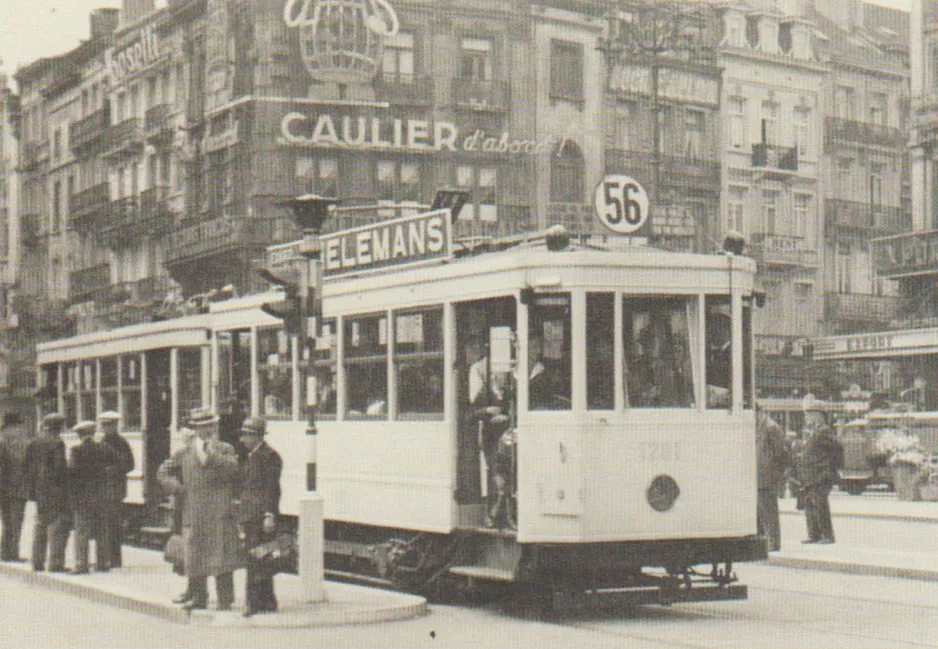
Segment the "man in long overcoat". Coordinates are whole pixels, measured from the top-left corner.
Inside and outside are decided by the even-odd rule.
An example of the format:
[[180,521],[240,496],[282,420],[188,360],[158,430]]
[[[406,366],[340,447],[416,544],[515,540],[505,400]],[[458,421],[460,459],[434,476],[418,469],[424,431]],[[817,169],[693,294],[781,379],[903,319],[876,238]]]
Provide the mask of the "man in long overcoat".
[[778,488],[782,476],[790,463],[790,455],[783,438],[780,426],[761,410],[757,414],[756,445],[757,449],[758,497],[757,510],[758,531],[767,538],[770,551],[779,551],[781,544],[780,523],[778,505]]
[[122,526],[122,513],[123,503],[127,493],[127,474],[133,470],[135,465],[133,453],[129,443],[119,433],[120,414],[114,411],[105,411],[98,416],[99,425],[103,435],[101,443],[110,448],[114,455],[115,461],[109,467],[107,475],[107,485],[105,501],[105,522],[107,529],[108,551],[111,568],[122,567],[122,545],[123,541]]
[[26,504],[29,496],[25,473],[25,462],[27,442],[24,425],[18,413],[10,412],[4,415],[2,433],[0,440],[0,520],[2,520],[2,541],[0,541],[0,561],[9,562],[22,562],[19,553],[21,534]]
[[110,567],[110,556],[105,515],[107,483],[107,475],[116,458],[109,447],[93,439],[97,425],[94,421],[81,421],[72,428],[81,441],[71,449],[69,458],[70,490],[75,523],[75,563],[74,574],[87,574],[89,570],[89,543],[91,538],[95,539],[96,571],[107,572]]
[[805,413],[806,427],[812,432],[800,460],[800,472],[805,492],[805,509],[808,537],[803,543],[834,543],[834,535],[829,504],[829,494],[833,486],[840,479],[838,470],[843,464],[843,448],[825,421],[823,412],[811,411]]
[[[281,494],[280,480],[282,468],[282,460],[279,454],[265,442],[266,425],[263,419],[249,418],[242,425],[240,438],[243,445],[248,451],[243,470],[243,483],[240,500],[239,519],[248,550],[274,538]],[[273,576],[264,570],[249,556],[248,561],[245,606],[244,615],[249,616],[256,613],[276,611],[278,606],[274,591]]]
[[68,492],[68,476],[65,443],[60,437],[66,419],[59,413],[50,413],[43,418],[41,434],[29,442],[26,453],[25,472],[31,500],[35,501],[37,515],[33,533],[32,556],[32,566],[35,571],[44,571],[47,550],[49,550],[49,571],[54,572],[64,572],[65,552],[71,525]]
[[218,610],[230,610],[234,600],[233,571],[243,565],[243,556],[239,538],[234,504],[240,472],[236,454],[233,448],[217,439],[217,414],[207,410],[199,410],[190,415],[188,424],[197,433],[192,443],[177,452],[159,467],[158,477],[163,487],[174,494],[184,491],[183,525],[186,548],[185,566],[191,600],[184,605],[187,610],[208,608],[207,576],[215,576]]

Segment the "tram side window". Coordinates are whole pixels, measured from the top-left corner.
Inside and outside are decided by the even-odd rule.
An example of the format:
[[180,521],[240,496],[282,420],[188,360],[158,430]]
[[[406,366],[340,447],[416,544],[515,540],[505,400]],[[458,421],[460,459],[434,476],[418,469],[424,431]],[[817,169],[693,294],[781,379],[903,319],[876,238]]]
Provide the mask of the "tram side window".
[[39,375],[39,383],[37,396],[40,413],[44,415],[58,410],[58,398],[59,394],[58,375],[58,364],[49,364],[41,367]]
[[[337,376],[336,371],[337,347],[336,320],[327,320],[322,323],[320,331],[315,340],[314,360],[316,371],[317,396],[316,401],[316,416],[334,418],[337,411]],[[300,377],[301,403],[306,405],[307,376],[308,370],[309,348],[304,346],[302,359],[299,367]]]
[[73,426],[78,420],[78,393],[80,385],[80,363],[68,363],[65,370],[65,377],[66,383],[64,399],[64,410],[63,414],[66,420],[66,426]]
[[249,412],[251,400],[251,342],[250,330],[223,331],[217,334],[220,375],[218,402],[226,405],[233,399],[239,403],[242,412]]
[[123,414],[122,429],[128,431],[139,431],[142,427],[142,402],[141,393],[142,387],[140,354],[121,356],[121,386]]
[[435,307],[419,311],[395,313],[394,364],[396,374],[397,398],[397,419],[442,419],[444,407],[443,396],[443,348],[442,307]]
[[80,374],[79,378],[80,384],[79,394],[80,406],[78,416],[84,420],[95,420],[97,415],[96,404],[96,394],[97,390],[96,381],[96,361],[93,360],[80,363]]
[[587,343],[586,347],[587,363],[587,409],[610,410],[614,408],[614,293],[587,293]]
[[624,297],[623,302],[623,348],[626,382],[626,403],[633,408],[682,408],[694,406],[694,358],[692,336],[696,331],[694,302],[688,298],[668,297],[648,298]]
[[752,304],[745,304],[743,308],[743,404],[744,409],[750,409],[754,408],[753,396],[752,339]]
[[101,406],[103,411],[118,411],[118,378],[117,357],[107,357],[100,360],[100,370],[101,374],[100,379]]
[[571,299],[569,294],[546,294],[535,296],[529,315],[529,410],[568,410],[572,407],[571,396]]
[[730,301],[728,296],[716,296],[708,295],[705,302],[706,306],[705,326],[706,332],[706,398],[707,408],[724,409],[731,407],[732,371],[732,325]]
[[177,404],[178,408],[177,415],[180,422],[185,420],[189,412],[202,406],[201,363],[201,351],[197,348],[192,349],[180,349],[178,353],[178,382],[177,387],[178,393]]
[[344,329],[344,357],[346,384],[346,413],[349,418],[387,419],[388,414],[388,382],[387,369],[388,347],[388,328],[387,318],[384,314],[346,318]]
[[266,328],[257,331],[257,362],[259,378],[260,396],[259,412],[263,417],[286,419],[292,418],[292,368],[293,338],[282,328]]

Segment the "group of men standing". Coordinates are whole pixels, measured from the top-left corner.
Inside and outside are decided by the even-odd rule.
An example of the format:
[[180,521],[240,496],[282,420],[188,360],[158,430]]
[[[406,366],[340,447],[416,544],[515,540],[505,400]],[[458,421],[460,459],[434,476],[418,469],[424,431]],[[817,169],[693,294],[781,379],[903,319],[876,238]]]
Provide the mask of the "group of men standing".
[[247,583],[244,616],[276,611],[278,606],[273,586],[273,576],[249,555],[245,558],[245,550],[274,539],[279,515],[281,456],[264,441],[266,425],[263,419],[249,418],[241,423],[239,440],[247,455],[240,465],[234,446],[219,439],[218,416],[210,410],[199,410],[192,413],[185,428],[186,444],[159,467],[158,476],[161,485],[182,504],[182,529],[185,548],[185,571],[188,581],[187,590],[175,601],[188,610],[206,609],[208,604],[208,576],[214,576],[218,611],[230,610],[234,601],[233,571],[247,564]]
[[[26,502],[31,499],[36,505],[36,517],[33,532],[31,560],[33,571],[44,571],[47,565],[50,572],[65,572],[65,552],[70,531],[75,530],[75,551],[74,574],[88,574],[89,541],[95,539],[96,570],[104,572],[122,565],[122,503],[127,493],[127,474],[134,469],[134,457],[129,444],[118,432],[120,415],[112,410],[100,414],[97,421],[81,421],[71,429],[79,436],[79,442],[67,454],[65,442],[60,438],[66,421],[59,413],[48,414],[42,419],[40,435],[28,440],[23,422],[16,413],[6,413],[3,422],[3,437],[0,441],[0,510],[3,526],[2,561],[21,561],[19,547]],[[99,427],[102,434],[100,442],[94,439]]]

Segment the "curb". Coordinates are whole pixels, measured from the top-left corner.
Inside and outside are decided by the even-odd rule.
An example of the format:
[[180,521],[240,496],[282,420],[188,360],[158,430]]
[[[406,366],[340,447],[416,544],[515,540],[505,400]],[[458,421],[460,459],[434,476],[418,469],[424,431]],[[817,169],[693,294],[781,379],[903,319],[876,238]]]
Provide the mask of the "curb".
[[39,586],[91,601],[181,624],[190,624],[209,627],[260,628],[298,628],[365,624],[404,620],[427,614],[427,601],[423,597],[406,594],[395,594],[396,598],[404,599],[404,603],[398,604],[355,605],[339,602],[330,607],[328,599],[319,606],[311,603],[308,608],[290,607],[274,615],[259,615],[244,619],[239,611],[228,612],[198,611],[190,613],[161,599],[149,598],[139,592],[115,586],[106,587],[99,584],[93,585],[67,577],[41,572],[34,572],[29,568],[0,564],[0,576],[16,578],[29,584]]
[[169,605],[160,600],[149,599],[136,592],[116,587],[104,588],[41,572],[34,572],[30,570],[0,565],[0,575],[17,578],[29,584],[40,586],[92,601],[186,625],[189,621],[189,614],[178,607]]
[[847,574],[875,576],[938,582],[938,571],[926,569],[905,568],[894,566],[886,566],[867,564],[861,564],[828,559],[819,559],[803,557],[770,556],[768,563],[773,566],[822,571],[837,572]]
[[[925,516],[870,513],[846,512],[840,513],[832,512],[832,518],[864,519],[886,521],[906,522],[915,523],[938,524],[938,518]],[[781,510],[779,515],[796,516],[804,516],[804,512],[798,510],[792,511]]]

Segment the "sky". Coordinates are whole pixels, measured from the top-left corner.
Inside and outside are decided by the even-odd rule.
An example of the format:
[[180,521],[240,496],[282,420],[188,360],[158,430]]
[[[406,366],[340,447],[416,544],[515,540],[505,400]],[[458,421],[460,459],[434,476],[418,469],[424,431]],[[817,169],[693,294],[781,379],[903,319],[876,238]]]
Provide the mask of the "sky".
[[[42,57],[54,56],[72,49],[89,36],[89,14],[92,9],[103,7],[120,7],[120,0],[0,0],[0,58],[3,62],[0,69],[11,75],[20,67]],[[878,4],[909,10],[911,2],[918,0],[868,0]]]

